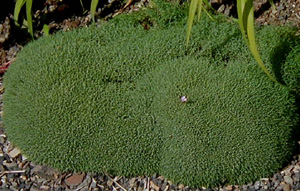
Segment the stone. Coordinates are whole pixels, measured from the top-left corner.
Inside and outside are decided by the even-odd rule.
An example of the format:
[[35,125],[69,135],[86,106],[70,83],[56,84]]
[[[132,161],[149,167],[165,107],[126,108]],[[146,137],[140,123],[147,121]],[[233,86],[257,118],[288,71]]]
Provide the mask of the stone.
[[248,188],[248,186],[247,185],[243,185],[242,188],[242,190],[247,190]]
[[278,186],[275,191],[283,191],[283,188],[280,186]]
[[229,16],[230,12],[230,8],[228,7],[227,6],[224,12],[224,15]]
[[25,189],[23,188],[27,188],[26,187],[25,183],[21,183],[18,188],[20,190]]
[[84,174],[73,174],[73,175],[65,179],[65,183],[69,186],[76,186],[80,184],[80,182],[81,184],[85,176]]
[[253,186],[249,186],[249,187],[248,191],[255,191],[255,187]]
[[216,4],[220,4],[220,1],[218,0],[210,0],[211,5]]
[[1,136],[0,137],[0,144],[4,144],[5,142],[5,138]]
[[232,185],[228,185],[224,188],[228,191],[232,191],[233,190],[233,186]]
[[161,186],[161,190],[164,191],[167,187],[167,183],[168,182],[164,181]]
[[275,174],[273,178],[276,180],[278,180],[280,183],[282,180],[282,175],[278,173],[276,174]]
[[170,186],[171,191],[172,190],[176,190],[176,185],[172,184]]
[[11,158],[15,158],[21,154],[21,151],[17,148],[15,148],[8,153],[8,154]]
[[258,182],[255,182],[254,187],[256,190],[259,190],[260,186],[260,181],[256,181]]
[[6,188],[1,188],[1,191],[13,191],[13,190]]
[[92,189],[97,187],[97,181],[93,178],[92,177],[92,181],[90,185],[90,186]]
[[298,184],[294,185],[293,190],[300,190],[300,183],[296,183]]
[[17,163],[13,162],[9,163],[4,163],[4,164],[9,171],[16,170],[21,170],[17,168],[19,167],[18,166]]
[[295,179],[299,181],[300,179],[300,172],[295,172],[294,177]]
[[179,184],[178,189],[183,189],[184,187],[184,185],[183,184]]
[[108,180],[107,183],[107,184],[110,188],[113,184],[113,180]]
[[58,172],[55,170],[49,167],[45,166],[35,165],[31,171],[33,173],[39,176],[40,177],[51,180],[54,180],[58,178]]
[[283,186],[283,190],[286,191],[290,191],[291,190],[291,186],[287,184]]
[[11,182],[11,186],[9,187],[17,188],[18,186],[17,182]]
[[155,191],[159,191],[160,187],[156,185],[153,181],[150,181],[150,187],[154,189]]
[[49,190],[50,190],[50,187],[45,185],[42,185],[40,188],[40,190],[46,190],[44,191]]
[[292,180],[291,176],[284,176],[284,182],[285,182],[290,185],[293,185],[293,178]]

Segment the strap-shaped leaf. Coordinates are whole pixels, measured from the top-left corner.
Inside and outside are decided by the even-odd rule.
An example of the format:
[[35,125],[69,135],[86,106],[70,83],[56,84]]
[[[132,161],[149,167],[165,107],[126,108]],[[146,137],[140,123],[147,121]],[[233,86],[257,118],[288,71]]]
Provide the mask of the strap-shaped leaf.
[[[193,23],[195,14],[198,7],[198,4],[200,9],[201,8],[203,7],[199,5],[200,3],[202,6],[202,0],[192,0],[190,5],[189,12],[187,31],[187,38],[186,45],[188,45],[190,36]],[[198,18],[202,17],[201,16],[201,10],[198,10]]]
[[90,9],[91,15],[93,22],[95,22],[95,14],[96,10],[99,0],[93,0],[91,1],[91,5]]
[[252,54],[258,64],[266,74],[269,78],[275,82],[277,82],[277,80],[270,74],[268,70],[265,66],[260,56],[257,45],[255,39],[254,19],[254,15],[253,0],[237,0],[237,5],[240,29],[244,38],[246,43],[247,43]]
[[32,12],[31,14],[33,0],[26,0],[26,13],[27,17],[28,27],[29,32],[33,39],[33,31],[32,16]]
[[18,23],[19,14],[21,9],[24,4],[25,4],[26,0],[17,0],[15,5],[14,12],[14,17],[15,23],[18,27],[19,24]]

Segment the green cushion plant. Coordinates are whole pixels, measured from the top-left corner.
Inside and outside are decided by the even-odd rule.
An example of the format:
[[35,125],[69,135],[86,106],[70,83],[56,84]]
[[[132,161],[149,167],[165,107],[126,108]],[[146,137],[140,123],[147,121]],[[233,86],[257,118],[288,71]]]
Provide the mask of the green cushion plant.
[[[3,120],[9,139],[17,146],[32,160],[38,163],[49,165],[64,171],[81,171],[104,172],[114,175],[136,176],[158,173],[177,183],[183,183],[192,186],[215,186],[226,183],[244,183],[275,173],[292,155],[294,143],[292,137],[297,121],[295,98],[287,87],[274,83],[259,69],[244,43],[237,26],[221,17],[217,17],[212,21],[205,17],[193,27],[202,30],[195,30],[188,48],[185,47],[184,30],[185,8],[181,9],[174,6],[169,8],[180,15],[162,13],[158,7],[130,15],[117,17],[110,22],[99,27],[93,26],[42,38],[27,45],[18,55],[16,60],[5,75],[4,115]],[[288,33],[282,42],[292,49],[296,49],[297,39],[294,29],[279,30],[275,27],[266,27],[258,32],[258,39],[265,52],[261,57],[267,62],[266,66],[279,74],[283,72],[279,67],[272,68],[274,63],[272,54],[280,50],[281,42],[275,40]],[[279,55],[281,61],[291,57],[288,52]],[[187,96],[187,102],[180,102],[180,96]],[[272,43],[271,47],[266,40],[266,35]],[[150,25],[149,29],[144,27],[145,22]]]

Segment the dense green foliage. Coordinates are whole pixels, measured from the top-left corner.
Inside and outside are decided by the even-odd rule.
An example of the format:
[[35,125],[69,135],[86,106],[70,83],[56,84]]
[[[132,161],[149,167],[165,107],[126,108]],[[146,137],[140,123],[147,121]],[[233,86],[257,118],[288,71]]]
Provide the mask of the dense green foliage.
[[[185,32],[183,21],[187,16],[174,6],[164,4],[136,14],[118,17],[106,24],[84,28],[43,38],[29,44],[20,52],[16,60],[5,75],[4,114],[3,118],[8,138],[32,160],[38,163],[50,165],[64,171],[82,171],[105,172],[115,175],[147,175],[159,173],[176,182],[197,186],[213,186],[224,183],[242,183],[270,175],[281,167],[291,157],[294,143],[291,138],[297,119],[295,101],[288,88],[274,83],[266,77],[256,64],[244,43],[237,26],[221,17],[212,21],[205,17],[195,25],[190,45],[186,49],[184,36]],[[279,30],[274,26],[258,31],[258,38],[265,52],[262,56],[269,68],[274,67],[271,54],[281,49],[281,41],[272,41],[272,46],[264,40],[266,35],[272,39],[277,39],[289,32],[284,41],[290,44],[290,49],[294,48],[295,37],[293,29]],[[188,96],[188,103],[181,103],[179,96]],[[163,13],[168,8],[172,14]],[[289,52],[282,55],[284,61]],[[163,10],[159,6],[169,6]]]
[[[295,113],[294,102],[286,88],[280,85],[271,83],[263,74],[253,62],[249,64],[238,59],[230,61],[227,66],[213,64],[210,59],[195,59],[188,57],[181,59],[173,59],[164,64],[148,76],[141,82],[142,88],[141,94],[151,87],[153,115],[157,116],[163,145],[160,151],[161,161],[160,173],[171,178],[176,182],[181,182],[188,185],[214,185],[229,182],[242,183],[268,176],[275,169],[279,169],[292,153],[293,144],[291,140],[292,130],[295,124]],[[188,102],[184,103],[180,102],[180,96],[187,96]]]
[[289,54],[286,59],[286,63],[284,64],[283,69],[284,73],[283,78],[288,87],[289,87],[299,95],[300,95],[300,45],[299,45],[295,47],[294,48]]

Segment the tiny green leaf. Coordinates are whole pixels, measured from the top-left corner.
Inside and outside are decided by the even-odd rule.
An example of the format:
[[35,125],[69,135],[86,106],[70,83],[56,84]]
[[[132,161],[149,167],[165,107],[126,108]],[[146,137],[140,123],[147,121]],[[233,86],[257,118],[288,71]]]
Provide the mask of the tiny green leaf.
[[43,31],[45,36],[49,36],[49,26],[45,24],[43,26]]

